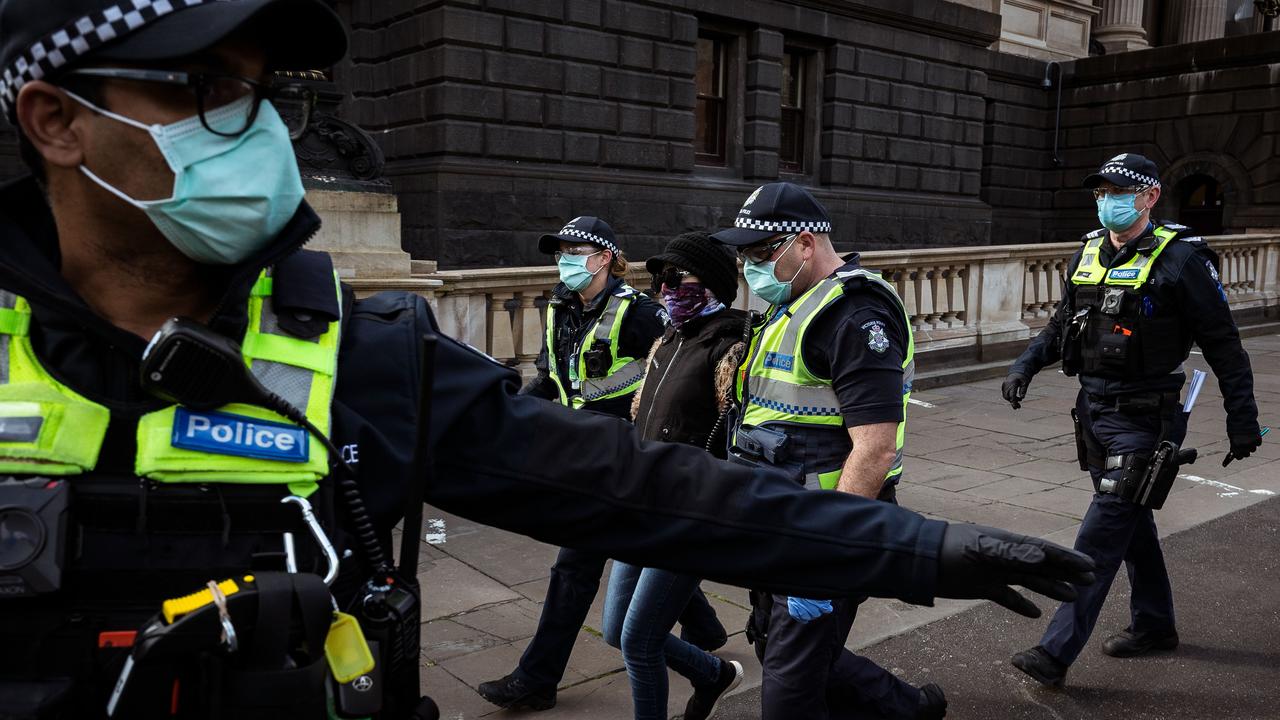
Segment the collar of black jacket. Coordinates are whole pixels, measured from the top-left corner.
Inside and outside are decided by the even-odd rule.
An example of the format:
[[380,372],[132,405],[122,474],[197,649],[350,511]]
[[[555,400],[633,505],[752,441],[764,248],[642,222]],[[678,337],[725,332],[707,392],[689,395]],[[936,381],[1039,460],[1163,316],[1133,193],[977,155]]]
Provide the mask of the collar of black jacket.
[[[55,223],[45,198],[32,178],[28,176],[0,186],[0,239],[5,249],[0,255],[0,287],[25,297],[37,307],[44,307],[74,316],[87,332],[93,332],[122,347],[137,346],[139,353],[145,345],[144,340],[111,324],[93,311],[60,274],[60,256]],[[244,262],[226,268],[224,293],[210,326],[228,336],[236,337],[243,332],[245,299],[262,269],[279,262],[296,251],[312,237],[320,226],[319,216],[304,202],[283,230],[269,246]]]

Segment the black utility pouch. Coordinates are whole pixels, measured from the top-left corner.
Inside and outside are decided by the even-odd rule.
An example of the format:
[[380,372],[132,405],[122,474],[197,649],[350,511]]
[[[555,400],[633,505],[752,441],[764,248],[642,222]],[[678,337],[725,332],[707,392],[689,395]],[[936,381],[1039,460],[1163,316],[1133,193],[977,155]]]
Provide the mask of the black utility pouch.
[[756,461],[763,461],[772,465],[777,465],[786,461],[788,438],[784,433],[761,427],[743,427],[738,430],[735,438],[734,453]]
[[1128,357],[1130,340],[1130,336],[1122,333],[1114,333],[1100,336],[1098,344],[1099,356],[1103,365],[1118,368],[1124,368]]

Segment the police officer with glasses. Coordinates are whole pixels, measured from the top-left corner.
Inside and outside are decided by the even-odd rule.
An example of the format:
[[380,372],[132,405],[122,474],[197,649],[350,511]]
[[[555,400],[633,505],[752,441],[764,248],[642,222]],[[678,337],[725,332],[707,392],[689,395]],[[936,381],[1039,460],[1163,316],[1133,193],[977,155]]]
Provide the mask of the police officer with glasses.
[[[738,388],[741,411],[730,434],[730,457],[742,463],[788,470],[810,490],[825,500],[847,494],[896,505],[896,487],[901,478],[907,403],[914,374],[914,343],[909,317],[894,288],[877,273],[862,267],[856,254],[841,258],[830,244],[831,222],[824,207],[806,190],[796,184],[781,182],[761,186],[743,204],[732,228],[716,233],[713,238],[738,250],[751,291],[771,304],[760,326],[755,327]],[[763,716],[766,720],[841,717],[850,712],[878,717],[931,719],[944,717],[947,703],[941,688],[932,683],[916,689],[866,658],[843,648],[863,597],[753,596],[753,635],[768,634],[763,653]]]
[[[275,83],[274,71],[332,66],[346,54],[346,33],[338,17],[320,0],[0,0],[0,108],[19,134],[21,157],[33,173],[0,188],[0,532],[9,542],[0,545],[0,715],[24,717],[113,717],[325,718],[330,694],[348,716],[432,717],[419,698],[415,563],[395,579],[383,572],[392,530],[420,500],[476,521],[639,564],[811,598],[863,593],[928,604],[936,597],[991,598],[1025,614],[1036,609],[1011,583],[1063,600],[1092,575],[1090,559],[1059,546],[995,529],[955,526],[849,496],[819,503],[773,471],[732,466],[686,445],[641,442],[627,421],[517,394],[518,374],[449,337],[422,342],[439,329],[425,300],[405,292],[360,299],[338,282],[329,256],[303,249],[321,221],[307,204],[289,136],[303,132],[308,93]],[[335,629],[354,643],[351,624],[334,615],[329,598],[371,636],[392,627],[386,647],[408,650],[383,669],[381,709],[356,712],[324,654]],[[205,392],[225,388],[229,405]]]
[[1155,163],[1133,152],[1112,157],[1083,182],[1093,193],[1102,227],[1087,234],[1068,266],[1063,298],[1047,325],[1012,366],[1002,388],[1003,398],[1018,409],[1033,375],[1060,359],[1064,374],[1079,377],[1081,388],[1072,416],[1075,423],[1080,467],[1089,471],[1096,491],[1078,533],[1074,548],[1096,560],[1098,580],[1057,611],[1038,645],[1013,656],[1013,665],[1045,685],[1060,685],[1089,638],[1121,561],[1126,564],[1132,588],[1130,625],[1104,641],[1101,651],[1112,657],[1131,657],[1176,648],[1178,641],[1171,588],[1152,512],[1161,505],[1177,471],[1176,453],[1156,452],[1163,442],[1176,449],[1185,437],[1187,419],[1178,398],[1186,377],[1183,364],[1195,342],[1218,378],[1227,415],[1226,428],[1232,457],[1245,459],[1261,442],[1250,361],[1242,345],[1219,275],[1218,258],[1206,241],[1184,226],[1150,219],[1162,191]]

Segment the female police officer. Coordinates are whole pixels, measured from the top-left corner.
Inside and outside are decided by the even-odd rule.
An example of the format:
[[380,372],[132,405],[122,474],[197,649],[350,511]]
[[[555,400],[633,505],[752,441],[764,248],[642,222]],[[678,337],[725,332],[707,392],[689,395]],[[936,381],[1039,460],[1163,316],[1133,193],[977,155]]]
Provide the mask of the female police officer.
[[[539,250],[556,258],[560,279],[548,304],[544,345],[535,363],[539,374],[520,391],[573,408],[589,410],[629,420],[632,400],[644,377],[644,355],[664,330],[667,316],[662,307],[624,282],[628,268],[611,227],[602,219],[586,216],[571,219],[558,233],[544,234],[539,240]],[[537,629],[514,671],[502,678],[480,684],[479,694],[503,708],[543,710],[554,706],[557,686],[565,670],[578,633],[594,599],[607,557],[587,550],[562,548],[551,571],[550,582]],[[695,636],[717,638],[721,644],[726,634],[702,592],[694,592],[682,620]]]

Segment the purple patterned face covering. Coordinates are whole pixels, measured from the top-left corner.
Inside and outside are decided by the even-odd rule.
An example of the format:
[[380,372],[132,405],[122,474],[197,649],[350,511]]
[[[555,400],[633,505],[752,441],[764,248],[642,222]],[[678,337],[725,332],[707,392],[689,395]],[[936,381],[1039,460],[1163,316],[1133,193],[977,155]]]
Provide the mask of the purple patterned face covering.
[[683,283],[673,288],[663,285],[662,295],[674,326],[678,327],[688,320],[698,316],[711,304],[715,301],[714,297],[701,283]]

